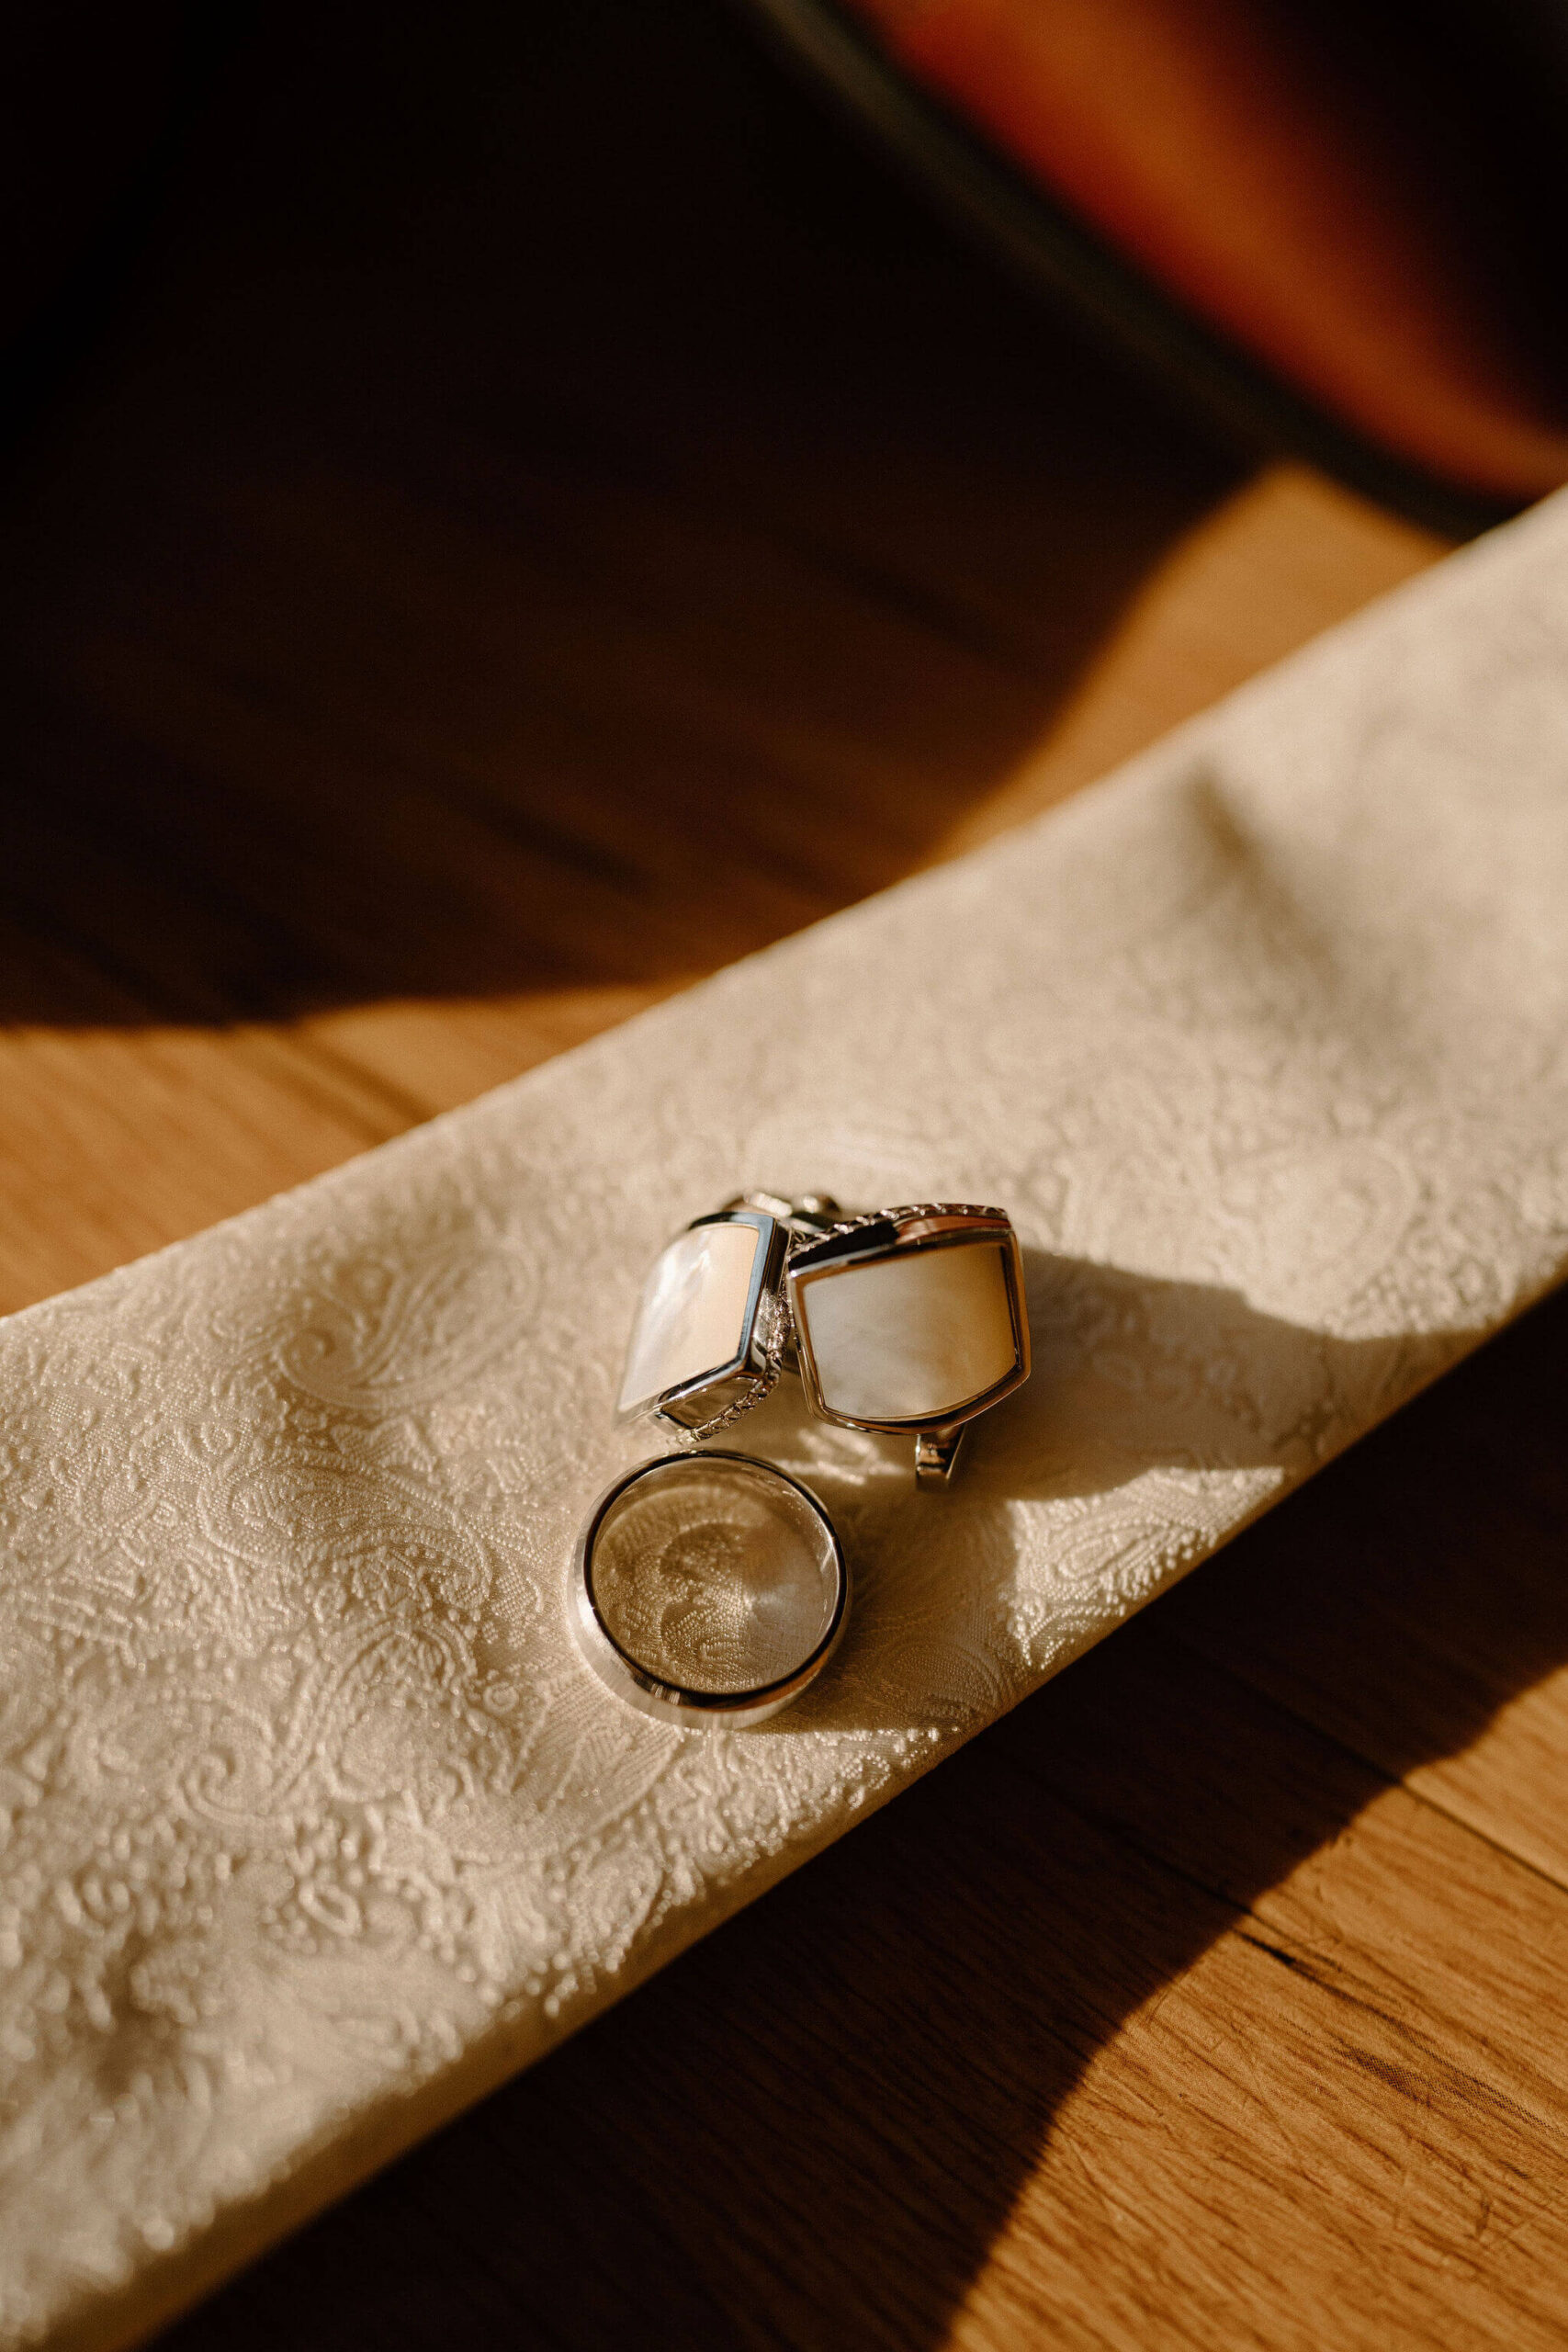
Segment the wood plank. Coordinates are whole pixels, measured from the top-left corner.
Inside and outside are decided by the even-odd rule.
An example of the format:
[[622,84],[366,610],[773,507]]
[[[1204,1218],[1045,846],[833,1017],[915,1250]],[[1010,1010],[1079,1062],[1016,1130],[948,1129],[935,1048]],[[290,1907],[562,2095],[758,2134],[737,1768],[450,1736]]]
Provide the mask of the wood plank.
[[[942,841],[944,854],[1089,781],[1100,753],[1129,752],[1281,649],[1430,558],[1432,545],[1314,479],[1282,469],[1235,492],[1153,565],[1124,624],[1042,738],[975,747],[998,775],[922,775],[898,739],[858,743],[874,719],[863,709],[783,753],[767,662],[730,710],[704,788],[682,797],[640,779],[641,797],[602,783],[628,754],[642,683],[603,671],[598,707],[573,797],[547,765],[449,784],[464,759],[427,712],[423,752],[377,751],[373,683],[349,666],[332,705],[278,718],[303,693],[297,671],[319,659],[312,631],[293,634],[242,695],[223,673],[237,618],[210,586],[171,613],[158,563],[118,582],[90,534],[28,625],[38,678],[27,684],[26,797],[10,828],[0,975],[0,1066],[12,1073],[0,1105],[0,1152],[47,1176],[47,1198],[84,1204],[56,1259],[13,1190],[0,1231],[0,1306],[12,1308],[186,1233],[511,1076],[745,952],[928,859],[942,794],[970,811]],[[868,593],[860,620],[803,571],[793,593],[862,664],[902,627],[910,673],[931,660],[923,616],[907,624]],[[321,549],[303,533],[224,590],[238,605],[291,609]],[[734,649],[686,615],[691,648],[666,664],[672,690],[707,697]],[[565,731],[580,682],[551,671],[528,680],[534,728]],[[130,616],[113,641],[76,635],[88,597],[104,596]],[[434,616],[451,602],[439,567],[408,600]],[[727,789],[735,809],[761,808],[717,854]],[[389,545],[382,534],[356,558],[363,579],[380,578]],[[797,830],[812,838],[810,872],[779,853]],[[60,1083],[65,1038],[83,1072],[79,1097]],[[608,638],[613,615],[586,611],[580,627]],[[299,1092],[297,1118],[277,1099],[288,1070]],[[155,1072],[186,1071],[177,1103]],[[533,821],[547,787],[553,834]]]
[[[1251,1555],[1239,1544],[1174,1598],[1167,1621],[1173,1634],[1500,1848],[1565,1887],[1568,1883],[1568,1578],[1563,1575],[1568,1511],[1568,1464],[1562,1442],[1562,1374],[1568,1316],[1560,1299],[1539,1308],[1337,1467],[1333,1483],[1306,1490],[1280,1523],[1280,1572],[1240,1607]],[[1323,1575],[1325,1556],[1344,1547],[1350,1527],[1358,1557],[1379,1565],[1361,1590]]]
[[1380,512],[1303,468],[1279,463],[1267,468],[1194,526],[1145,579],[1097,650],[1086,674],[1019,770],[963,819],[944,841],[944,853],[956,854],[1044,811],[1371,601],[1390,592],[1447,550],[1436,537]]

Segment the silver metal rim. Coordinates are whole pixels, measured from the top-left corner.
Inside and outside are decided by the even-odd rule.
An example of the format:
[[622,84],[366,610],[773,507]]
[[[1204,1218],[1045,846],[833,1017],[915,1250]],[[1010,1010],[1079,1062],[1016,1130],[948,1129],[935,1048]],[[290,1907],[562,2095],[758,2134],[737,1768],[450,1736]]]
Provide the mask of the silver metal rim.
[[[789,1225],[772,1212],[743,1202],[691,1221],[669,1246],[707,1225],[749,1225],[759,1238],[736,1355],[682,1384],[617,1408],[616,1420],[622,1427],[648,1417],[658,1420],[687,1444],[702,1442],[764,1400],[777,1382],[784,1329],[778,1314],[778,1296],[787,1249]],[[739,1384],[741,1394],[703,1411],[709,1399],[720,1400]]]
[[[1015,1228],[1006,1211],[964,1204],[932,1204],[867,1212],[791,1254],[785,1269],[785,1289],[807,1407],[817,1418],[837,1426],[932,1439],[945,1444],[950,1464],[957,1444],[956,1432],[1012,1394],[1031,1374],[1031,1349],[1021,1253]],[[800,1294],[818,1277],[911,1252],[992,1244],[1000,1247],[1016,1358],[1011,1372],[936,1419],[926,1417],[874,1419],[838,1413],[825,1403],[810,1337],[809,1316],[800,1311]],[[845,1248],[858,1233],[892,1226],[897,1236],[892,1242],[871,1240],[863,1248]],[[900,1228],[942,1224],[951,1227],[908,1238]],[[815,1256],[835,1242],[839,1252],[826,1262]]]
[[[618,1477],[600,1497],[578,1537],[574,1551],[570,1593],[570,1619],[583,1657],[601,1680],[619,1698],[648,1716],[688,1727],[745,1728],[769,1719],[792,1703],[817,1679],[839,1645],[847,1620],[851,1595],[849,1569],[838,1533],[829,1512],[812,1490],[768,1461],[726,1449],[705,1449],[654,1457]],[[608,1514],[631,1488],[649,1478],[715,1463],[729,1463],[785,1490],[826,1535],[837,1586],[828,1628],[815,1648],[787,1678],[735,1691],[697,1690],[667,1682],[653,1674],[617,1643],[599,1611],[592,1588],[592,1559],[599,1534]]]

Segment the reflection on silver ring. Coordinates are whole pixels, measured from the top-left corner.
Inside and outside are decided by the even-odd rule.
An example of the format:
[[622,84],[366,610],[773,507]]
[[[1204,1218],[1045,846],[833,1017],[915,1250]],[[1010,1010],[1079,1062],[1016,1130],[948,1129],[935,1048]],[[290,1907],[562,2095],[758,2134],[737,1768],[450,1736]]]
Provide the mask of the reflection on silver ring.
[[575,1546],[570,1605],[574,1631],[586,1661],[612,1691],[644,1713],[680,1724],[740,1728],[763,1722],[796,1699],[821,1673],[842,1634],[850,1600],[849,1572],[833,1522],[815,1494],[773,1465],[748,1455],[711,1450],[655,1458],[625,1474],[600,1498]]

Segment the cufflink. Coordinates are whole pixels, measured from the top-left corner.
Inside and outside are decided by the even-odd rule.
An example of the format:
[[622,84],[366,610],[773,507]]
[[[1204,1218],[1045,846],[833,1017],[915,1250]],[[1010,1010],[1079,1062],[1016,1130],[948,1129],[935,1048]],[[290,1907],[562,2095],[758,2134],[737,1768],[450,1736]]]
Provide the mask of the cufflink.
[[660,1254],[641,1295],[618,1403],[622,1420],[651,1415],[689,1444],[712,1438],[766,1398],[785,1369],[799,1372],[810,1410],[838,1426],[914,1435],[918,1484],[942,1487],[951,1476],[964,1428],[1027,1379],[1031,1362],[1021,1250],[1006,1213],[965,1204],[923,1204],[847,1217],[827,1195],[794,1201],[754,1192],[693,1223]]
[[1030,1375],[1030,1351],[1021,1253],[1010,1219],[999,1209],[938,1203],[885,1210],[847,1221],[825,1234],[797,1238],[785,1261],[784,1290],[807,1402],[818,1417],[840,1426],[915,1435],[917,1483],[938,1487],[949,1482],[967,1423],[1013,1393]]
[[829,1228],[842,1216],[835,1201],[814,1194],[795,1203],[765,1193],[739,1195],[719,1210],[694,1221],[660,1253],[644,1285],[631,1334],[616,1412],[622,1423],[650,1415],[687,1442],[702,1442],[727,1428],[772,1393],[785,1362],[791,1336],[782,1279],[792,1241]]

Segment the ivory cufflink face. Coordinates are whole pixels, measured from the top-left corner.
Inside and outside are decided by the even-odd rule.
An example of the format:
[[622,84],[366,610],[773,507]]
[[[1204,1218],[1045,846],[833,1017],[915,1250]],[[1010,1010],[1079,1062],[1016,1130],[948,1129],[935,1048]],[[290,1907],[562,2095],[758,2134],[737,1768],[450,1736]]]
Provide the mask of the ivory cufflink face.
[[790,1232],[785,1219],[764,1209],[736,1204],[696,1221],[662,1250],[645,1283],[632,1332],[618,1404],[623,1421],[651,1413],[688,1438],[710,1435],[767,1396],[777,1380],[786,1326],[780,1288]]
[[1010,1219],[1000,1211],[949,1204],[878,1212],[795,1248],[786,1269],[786,1288],[807,1401],[822,1419],[848,1427],[914,1433],[920,1483],[942,1484],[949,1476],[964,1428],[1022,1384],[1031,1367],[1021,1251]]

